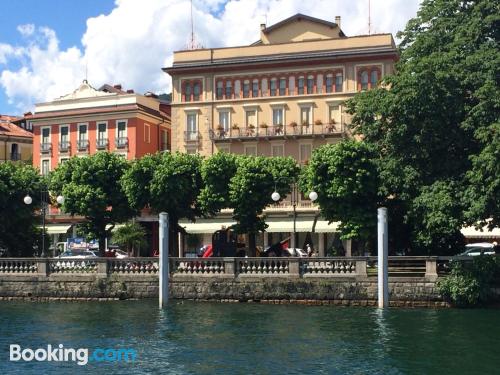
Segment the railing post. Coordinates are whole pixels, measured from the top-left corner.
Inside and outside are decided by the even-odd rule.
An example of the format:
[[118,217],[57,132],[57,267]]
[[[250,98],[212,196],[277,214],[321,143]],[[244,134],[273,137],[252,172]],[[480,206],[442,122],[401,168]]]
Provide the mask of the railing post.
[[224,274],[227,275],[234,277],[232,278],[236,277],[237,274],[236,269],[235,258],[225,258],[223,259],[224,263]]
[[289,275],[291,276],[300,277],[300,258],[289,258]]
[[362,259],[364,260],[356,260],[355,268],[356,270],[356,276],[364,278],[368,277],[367,276],[367,263],[366,259]]
[[97,274],[101,276],[107,276],[108,270],[108,259],[98,259],[97,262]]
[[426,259],[426,269],[425,278],[429,281],[436,281],[438,277],[437,270],[437,257],[431,257]]
[[49,274],[50,269],[49,268],[49,262],[48,258],[44,258],[42,259],[38,259],[36,260],[37,264],[37,271],[38,275],[43,276],[48,276]]

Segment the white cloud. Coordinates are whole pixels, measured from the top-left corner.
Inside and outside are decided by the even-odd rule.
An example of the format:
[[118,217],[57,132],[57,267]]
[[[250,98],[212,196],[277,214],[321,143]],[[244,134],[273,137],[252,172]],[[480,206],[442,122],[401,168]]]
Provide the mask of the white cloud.
[[[138,91],[170,92],[170,77],[160,69],[172,63],[172,52],[186,47],[190,37],[190,2],[186,0],[152,0],[148,1],[126,0],[116,0],[116,5],[111,13],[88,19],[86,31],[82,38],[83,51],[75,46],[61,51],[55,31],[49,28],[37,28],[33,25],[19,25],[18,30],[26,39],[26,46],[12,46],[8,44],[0,44],[0,64],[13,60],[20,65],[18,69],[5,69],[0,74],[0,82],[10,102],[21,111],[31,110],[34,102],[50,100],[72,91],[85,76],[86,65],[90,83],[97,87],[105,83],[120,83],[126,88],[132,88]],[[342,16],[342,28],[347,35],[367,34],[368,30],[367,2],[363,0],[347,2],[343,0],[195,0],[193,4],[193,15],[197,40],[205,47],[212,47],[250,44],[259,39],[259,24],[266,21],[269,26],[298,12],[333,21],[336,15]],[[407,21],[416,14],[420,0],[372,0],[372,32],[396,32],[402,29]]]
[[23,36],[30,36],[34,33],[35,29],[35,28],[34,24],[22,24],[24,25],[19,25],[17,28],[18,32]]

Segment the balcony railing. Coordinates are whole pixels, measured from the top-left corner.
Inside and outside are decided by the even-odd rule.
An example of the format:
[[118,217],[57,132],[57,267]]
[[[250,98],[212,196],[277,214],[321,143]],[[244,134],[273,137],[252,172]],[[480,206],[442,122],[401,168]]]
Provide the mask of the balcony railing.
[[85,139],[86,140],[78,140],[77,143],[77,147],[78,151],[87,151],[89,146],[89,141]]
[[209,134],[211,140],[216,141],[238,140],[251,139],[260,139],[296,137],[317,137],[340,136],[344,131],[344,123],[313,124],[307,124],[299,125],[294,123],[289,125],[281,125],[238,128],[234,127],[228,130],[224,129],[210,130]]
[[59,152],[69,152],[70,148],[70,142],[66,141],[61,141],[59,144]]
[[186,143],[187,142],[198,142],[200,137],[199,132],[197,131],[185,131],[184,134]]
[[128,138],[126,137],[117,137],[115,140],[115,146],[118,148],[126,148],[128,145]]
[[40,149],[41,153],[50,153],[52,149],[52,143],[48,142],[42,142],[40,146]]
[[96,140],[96,148],[99,149],[105,149],[107,148],[109,143],[107,138],[100,138]]
[[21,154],[19,153],[10,153],[10,160],[13,161],[17,161],[21,160]]

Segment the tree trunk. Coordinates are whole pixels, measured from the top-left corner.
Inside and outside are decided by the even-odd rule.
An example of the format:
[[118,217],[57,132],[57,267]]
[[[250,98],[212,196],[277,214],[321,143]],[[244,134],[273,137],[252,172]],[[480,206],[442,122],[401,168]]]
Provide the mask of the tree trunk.
[[98,240],[99,240],[99,256],[101,257],[105,257],[105,253],[106,237],[106,232],[102,233],[101,233]]
[[250,256],[255,257],[256,255],[256,234],[252,232],[253,233],[248,233],[249,250]]

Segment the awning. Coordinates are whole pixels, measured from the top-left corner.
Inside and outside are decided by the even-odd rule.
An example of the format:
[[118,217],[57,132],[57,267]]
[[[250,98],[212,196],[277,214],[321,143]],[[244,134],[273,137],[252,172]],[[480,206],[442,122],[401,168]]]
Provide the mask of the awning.
[[477,230],[473,227],[468,227],[462,228],[461,233],[467,238],[499,238],[500,240],[500,228],[493,228],[493,230],[488,230],[486,226],[482,228],[480,229],[482,230]]
[[179,225],[185,229],[187,233],[192,234],[196,234],[213,233],[218,230],[222,229],[222,227],[227,228],[237,223],[235,221],[231,221],[231,219],[198,219],[195,223],[183,220],[179,222]]
[[[62,234],[67,233],[71,226],[71,224],[46,224],[45,227],[47,234]],[[43,229],[43,226],[38,226],[39,229]]]
[[[266,222],[268,225],[267,232],[293,232],[293,218],[289,217],[284,218],[267,218]],[[328,221],[318,219],[316,223],[315,232],[318,233],[331,233],[336,232],[338,227],[339,223],[335,222],[328,224]],[[296,218],[296,232],[311,232],[314,222],[314,218]]]

